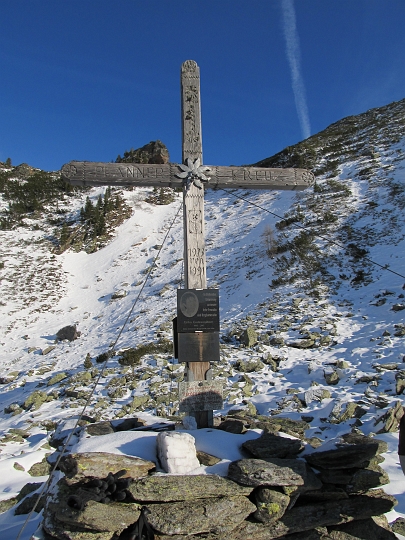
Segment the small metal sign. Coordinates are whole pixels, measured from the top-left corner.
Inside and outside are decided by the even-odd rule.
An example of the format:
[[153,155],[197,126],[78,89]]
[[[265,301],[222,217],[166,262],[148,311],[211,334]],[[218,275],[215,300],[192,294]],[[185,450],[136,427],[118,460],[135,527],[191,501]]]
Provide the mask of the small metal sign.
[[177,330],[179,333],[196,332],[219,332],[219,294],[217,289],[179,289],[177,292],[177,313],[178,325]]
[[179,383],[179,412],[196,411],[210,411],[224,408],[223,407],[223,386],[222,382],[216,381],[195,381],[191,382],[183,382]]
[[177,334],[177,349],[179,362],[218,362],[220,359],[219,336],[219,332],[202,333],[204,332],[196,332],[194,333],[181,333]]

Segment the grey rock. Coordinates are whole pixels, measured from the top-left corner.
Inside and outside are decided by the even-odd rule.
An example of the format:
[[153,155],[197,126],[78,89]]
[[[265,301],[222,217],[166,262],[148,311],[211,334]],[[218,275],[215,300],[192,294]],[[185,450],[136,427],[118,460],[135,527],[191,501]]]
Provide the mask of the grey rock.
[[229,465],[228,474],[229,478],[243,485],[250,486],[299,486],[304,484],[306,476],[306,467],[304,462],[296,460],[292,460],[273,458],[265,461],[258,459],[244,459],[233,462]]
[[327,384],[332,385],[337,385],[340,380],[339,373],[338,375],[337,371],[333,371],[331,372],[325,372],[324,375],[325,380]]
[[17,501],[21,501],[28,495],[37,490],[42,486],[42,482],[31,482],[26,484],[25,484],[17,496]]
[[[397,502],[393,497],[386,494],[381,490],[373,490],[360,495],[351,496],[347,499],[327,502],[322,504],[297,506],[288,511],[275,523],[252,528],[250,525],[244,524],[234,533],[232,540],[241,540],[245,538],[264,539],[279,538],[288,535],[321,527],[339,525],[348,521],[363,519],[367,519],[373,516],[379,516],[391,510]],[[263,535],[262,528],[266,528],[268,536]]]
[[234,365],[234,368],[240,372],[251,373],[258,371],[264,368],[264,364],[261,360],[257,359],[258,360],[237,360]]
[[32,476],[45,476],[49,475],[51,471],[51,467],[49,463],[47,462],[46,457],[40,462],[32,465],[30,469],[26,472]]
[[328,528],[329,536],[334,540],[360,540],[364,539],[369,540],[395,540],[397,537],[391,529],[385,516],[378,516],[367,519],[358,520]]
[[18,502],[17,497],[13,497],[13,498],[1,500],[0,503],[0,513],[3,513],[7,511],[14,506]]
[[136,418],[128,418],[121,420],[116,421],[116,420],[111,422],[111,424],[115,432],[125,431],[134,429],[135,428],[141,427],[145,426],[145,421],[135,417]]
[[326,485],[318,489],[311,490],[300,494],[300,503],[303,504],[314,504],[314,503],[330,501],[343,499],[347,499],[349,496],[347,492],[343,489],[332,485]]
[[33,494],[35,495],[26,496],[16,507],[14,511],[14,515],[22,515],[27,514],[33,511],[38,513],[42,511],[45,505],[46,495],[39,496],[39,494]]
[[155,468],[155,463],[141,459],[141,458],[124,455],[101,452],[91,452],[87,453],[82,453],[70,454],[62,458],[59,465],[60,470],[65,473],[67,483],[71,484],[86,479],[107,477],[110,472],[114,474],[120,471],[126,470],[121,478],[138,478],[146,475]]
[[50,378],[47,383],[47,386],[51,386],[67,378],[68,376],[69,375],[65,372],[60,372],[62,373],[59,373]]
[[398,369],[398,364],[393,362],[384,364],[375,363],[371,366],[378,371],[382,372],[385,371],[393,371]]
[[285,345],[285,341],[283,337],[279,336],[273,336],[270,340],[270,344],[274,346],[283,346]]
[[373,303],[370,304],[376,306],[378,307],[381,306],[385,304],[387,300],[386,298],[381,298],[377,300]]
[[348,433],[341,436],[342,443],[338,442],[337,446],[345,448],[345,445],[353,445],[351,444],[360,445],[373,445],[371,446],[377,445],[376,455],[389,451],[388,450],[388,444],[384,441],[380,439],[372,437],[357,433]]
[[6,407],[5,406],[4,412],[7,414],[11,414],[14,416],[23,412],[23,410],[18,403],[13,403]]
[[395,392],[396,390],[396,395],[400,395],[403,394],[405,387],[405,379],[399,378],[397,379],[396,380],[396,385]]
[[391,522],[391,527],[394,532],[402,535],[405,536],[405,518],[399,517],[392,523]]
[[157,502],[174,502],[223,497],[228,496],[249,496],[253,488],[249,487],[243,487],[228,479],[215,475],[155,475],[137,479],[132,482],[128,489],[135,501],[144,503]]
[[219,534],[228,533],[247,518],[250,514],[256,510],[256,506],[245,497],[240,497],[236,496],[232,497],[205,499],[201,499],[191,502],[179,502],[147,505],[150,512],[148,516],[148,521],[155,531],[162,534],[171,535],[179,534],[188,535],[204,533],[212,533]]
[[400,337],[405,336],[405,327],[401,327],[397,329],[394,334],[395,337]]
[[377,425],[383,422],[383,426],[376,433],[397,432],[400,419],[401,419],[404,413],[401,401],[397,401],[395,405],[391,408],[383,415],[375,421],[374,425]]
[[389,483],[389,478],[386,472],[379,466],[374,466],[373,468],[349,469],[318,469],[320,480],[326,484],[336,484],[342,486],[346,486],[345,489],[348,493],[362,492]]
[[264,523],[272,523],[279,519],[284,514],[288,507],[290,502],[290,497],[277,491],[264,487],[259,487],[255,493],[255,499],[257,510],[254,514],[255,519]]
[[258,339],[257,333],[253,327],[247,327],[249,328],[245,329],[241,336],[241,341],[245,346],[250,347],[254,346],[257,343]]
[[[290,534],[278,536],[274,536],[274,532],[267,524],[259,523],[255,523],[246,521],[232,532],[232,540],[272,540],[277,537],[281,540],[331,540],[328,534],[326,528],[318,528]],[[227,539],[221,539],[222,540],[229,540]]]
[[316,468],[328,469],[349,469],[367,466],[372,459],[380,452],[380,441],[377,442],[371,438],[365,438],[363,443],[353,444],[343,444],[337,448],[332,450],[314,452],[305,456],[305,460],[312,466]]
[[127,293],[123,288],[122,290],[118,290],[113,293],[111,297],[112,300],[121,299],[126,297]]
[[141,509],[140,505],[133,503],[114,503],[104,504],[89,499],[83,509],[77,510],[71,507],[67,504],[67,500],[63,499],[55,503],[50,502],[47,508],[47,512],[51,513],[57,521],[68,526],[79,527],[96,531],[107,531],[119,534],[130,525],[136,522],[139,518]]
[[29,395],[23,404],[23,408],[27,410],[35,410],[39,409],[42,404],[52,399],[47,393],[39,390],[38,390]]
[[341,410],[339,407],[333,410],[330,416],[330,422],[336,424],[344,422],[352,418],[360,418],[366,414],[367,410],[362,407],[354,402],[347,402],[345,409],[340,415]]
[[201,465],[207,466],[211,466],[215,465],[221,461],[221,459],[205,452],[201,451],[197,451],[197,458],[199,461]]
[[90,424],[85,427],[85,431],[88,435],[93,436],[100,436],[110,434],[115,432],[110,422],[109,421],[105,421],[103,422],[99,422],[92,424]]
[[41,354],[44,355],[46,355],[53,351],[56,347],[57,346],[51,345],[53,346],[49,346],[41,350]]
[[369,468],[361,469],[354,474],[350,482],[348,483],[347,490],[350,493],[361,492],[387,484],[390,482],[388,474],[382,468],[378,466],[374,466],[373,468]]
[[44,514],[44,518],[42,522],[42,528],[46,534],[48,534],[52,539],[63,540],[111,540],[114,534],[109,531],[97,532],[96,531],[88,530],[75,526],[68,527],[66,524],[58,522],[53,516]]
[[328,399],[332,396],[329,390],[320,386],[311,386],[304,394],[304,400],[306,405],[309,405],[311,402],[316,401],[322,402],[324,399]]
[[246,429],[243,421],[236,419],[225,419],[220,425],[219,423],[218,429],[220,429],[227,432],[236,434],[240,434],[246,432]]
[[73,341],[77,339],[81,334],[81,332],[77,331],[77,329],[76,325],[69,325],[60,329],[56,334],[56,338],[60,341],[66,340],[71,341]]
[[293,342],[286,343],[290,347],[301,349],[306,349],[311,348],[315,346],[315,341],[316,340],[304,338]]
[[261,459],[272,458],[279,458],[290,459],[296,457],[298,453],[304,449],[303,443],[298,439],[292,439],[273,434],[273,433],[264,432],[259,438],[247,441],[242,444],[242,447],[249,451],[253,456]]

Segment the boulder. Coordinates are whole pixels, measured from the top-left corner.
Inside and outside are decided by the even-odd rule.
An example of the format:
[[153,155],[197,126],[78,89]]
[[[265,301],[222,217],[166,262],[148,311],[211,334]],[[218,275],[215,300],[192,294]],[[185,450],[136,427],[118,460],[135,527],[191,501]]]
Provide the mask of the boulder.
[[249,327],[244,330],[244,331],[241,336],[241,342],[247,347],[251,347],[255,345],[257,343],[258,339],[257,333],[253,327]]
[[290,501],[290,497],[280,492],[264,487],[259,487],[255,493],[255,498],[257,509],[253,516],[259,521],[265,523],[272,523],[281,518],[289,506]]
[[324,451],[317,451],[303,457],[310,465],[316,468],[319,467],[326,470],[333,469],[348,469],[359,468],[367,466],[372,459],[379,453],[381,441],[367,437],[357,444],[343,444],[335,449]]
[[76,340],[81,334],[81,332],[77,331],[76,325],[69,325],[60,329],[56,334],[56,336],[57,340],[61,341],[65,340],[72,341]]
[[399,422],[404,414],[404,409],[403,409],[401,401],[397,401],[394,407],[390,408],[385,414],[380,417],[376,419],[374,425],[378,425],[379,423],[383,422],[383,426],[376,433],[397,432],[398,428]]
[[202,451],[197,451],[197,457],[200,463],[200,465],[207,466],[211,466],[215,465],[221,461],[221,459],[217,457]]
[[162,504],[152,504],[147,507],[150,512],[148,516],[148,522],[157,533],[169,535],[188,535],[206,533],[210,533],[221,534],[228,533],[245,520],[250,514],[256,510],[256,506],[245,497],[241,496],[235,496],[233,497],[227,497],[203,499],[199,499],[192,502],[182,502]]
[[330,399],[331,395],[330,391],[326,389],[321,386],[311,386],[304,394],[303,399],[306,405],[309,405],[311,402],[316,401],[322,402],[325,399]]
[[310,428],[310,425],[306,422],[302,420],[295,420],[278,416],[268,417],[260,416],[252,420],[250,427],[253,429],[262,429],[273,433],[282,432],[298,438],[303,439],[305,435],[305,431]]
[[230,433],[239,434],[246,432],[246,429],[243,421],[236,419],[226,419],[218,425],[218,429],[225,431]]
[[92,424],[90,424],[85,427],[85,431],[87,435],[94,436],[101,436],[113,433],[115,433],[110,421],[102,421],[104,422],[99,422]]
[[324,375],[325,380],[327,384],[332,385],[336,385],[341,380],[337,371],[332,371],[330,372],[325,372]]
[[141,506],[134,503],[128,503],[124,504],[113,502],[109,504],[105,504],[92,500],[87,501],[86,505],[81,510],[70,507],[66,500],[55,503],[49,503],[48,510],[54,517],[59,522],[71,527],[81,527],[84,529],[90,529],[94,531],[108,531],[120,534],[126,528],[137,521],[140,515]]
[[187,501],[195,499],[223,497],[228,496],[248,496],[252,492],[253,488],[249,487],[243,487],[228,479],[215,475],[156,475],[142,478],[136,480],[131,483],[128,489],[135,501],[144,503],[157,502],[172,502]]
[[296,506],[287,512],[277,521],[271,524],[256,524],[245,522],[236,530],[232,534],[232,540],[244,540],[249,537],[258,540],[269,540],[305,531],[311,531],[316,528],[337,525],[350,521],[370,518],[374,516],[379,516],[391,510],[397,502],[393,497],[386,494],[381,490],[374,490],[337,501],[332,501],[321,504]]
[[242,444],[243,448],[249,451],[253,456],[261,459],[272,458],[277,458],[290,459],[296,457],[298,453],[304,449],[304,446],[300,439],[293,439],[276,435],[272,433],[264,432],[259,438],[247,441]]
[[82,453],[70,454],[62,458],[59,465],[60,470],[66,475],[66,480],[69,485],[85,479],[100,478],[106,478],[110,472],[113,474],[123,471],[122,478],[138,478],[146,475],[155,468],[155,463],[136,457],[118,454],[114,454],[103,452],[90,452]]
[[116,291],[112,294],[111,299],[113,300],[125,298],[127,295],[127,294],[126,290],[122,289]]
[[394,540],[397,538],[393,531],[389,525],[385,516],[378,516],[367,519],[358,520],[332,527],[328,527],[328,531],[331,539],[336,540],[350,540],[360,538],[358,539],[377,540]]
[[297,486],[304,485],[307,472],[305,463],[300,460],[271,458],[265,461],[260,459],[244,459],[232,462],[229,466],[228,471],[228,477],[236,482],[246,486]]
[[382,468],[377,465],[372,468],[350,469],[318,469],[320,480],[326,484],[330,484],[345,485],[348,493],[362,492],[389,483],[389,478],[387,473]]
[[301,349],[306,349],[311,348],[315,346],[315,339],[304,338],[296,341],[287,343],[288,346],[291,347]]
[[27,472],[32,476],[36,477],[41,476],[46,476],[50,474],[52,468],[48,462],[47,463],[46,457],[44,457],[41,462],[40,462],[33,464]]

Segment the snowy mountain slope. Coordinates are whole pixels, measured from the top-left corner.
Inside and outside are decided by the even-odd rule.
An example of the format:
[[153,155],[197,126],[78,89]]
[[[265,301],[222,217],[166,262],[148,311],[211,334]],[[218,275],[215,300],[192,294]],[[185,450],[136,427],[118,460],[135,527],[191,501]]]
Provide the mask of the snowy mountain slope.
[[[215,376],[224,381],[225,409],[253,404],[260,414],[281,414],[291,418],[312,417],[307,435],[325,442],[356,427],[366,434],[379,432],[385,422],[374,423],[402,399],[405,324],[404,229],[403,211],[405,204],[405,100],[338,122],[321,133],[260,163],[272,166],[310,166],[318,176],[315,188],[302,192],[206,191],[207,286],[219,288],[221,313],[221,362],[214,367]],[[27,216],[25,225],[1,231],[1,352],[0,397],[1,437],[0,469],[3,473],[0,500],[9,499],[31,480],[27,469],[45,455],[47,436],[60,420],[78,415],[87,402],[86,415],[100,420],[146,413],[162,417],[177,413],[177,383],[182,377],[183,367],[173,360],[164,343],[171,338],[171,321],[176,311],[176,289],[182,286],[182,227],[181,194],[169,205],[157,206],[145,202],[149,190],[122,191],[134,214],[115,230],[113,241],[94,253],[67,251],[57,255],[51,242],[55,231],[45,216]],[[113,344],[116,351],[151,343],[161,347],[160,351],[144,356],[134,372],[120,365],[114,356],[95,387],[101,365],[95,359]],[[383,466],[389,471],[391,482],[385,489],[400,500],[390,519],[405,513],[400,471],[396,455],[397,433],[378,435],[389,442],[390,451]],[[67,196],[63,203],[67,219],[76,220],[88,194],[95,203],[102,190],[96,189]],[[82,332],[78,340],[54,343],[57,330],[72,323]],[[256,330],[259,340],[253,347],[245,347],[238,338],[249,325]],[[85,371],[83,364],[88,353],[93,361],[93,370]],[[16,523],[9,510],[1,523]],[[26,439],[9,430],[26,429]],[[272,251],[268,257],[266,238],[271,240]],[[350,416],[348,404],[355,404],[354,416]],[[14,469],[16,461],[26,470]]]

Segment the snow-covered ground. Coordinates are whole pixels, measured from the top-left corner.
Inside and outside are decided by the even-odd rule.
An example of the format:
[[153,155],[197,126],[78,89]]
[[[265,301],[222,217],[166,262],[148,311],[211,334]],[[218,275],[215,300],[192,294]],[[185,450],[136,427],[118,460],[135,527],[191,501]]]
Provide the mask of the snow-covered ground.
[[[298,204],[306,211],[310,195],[290,192],[206,192],[207,286],[220,289],[221,361],[214,369],[215,376],[223,380],[225,391],[224,409],[216,415],[252,402],[259,414],[270,415],[275,412],[293,419],[313,416],[306,437],[317,437],[325,443],[351,430],[354,424],[366,435],[378,432],[384,425],[378,419],[404,397],[395,390],[405,356],[404,336],[400,335],[405,311],[391,309],[405,303],[403,207],[391,197],[385,179],[405,186],[403,162],[387,148],[381,154],[377,178],[370,182],[354,176],[360,166],[355,160],[340,167],[339,180],[351,188],[352,195],[333,207],[340,220],[331,228],[318,229],[319,234],[340,243],[329,246],[322,238],[318,243],[335,281],[314,294],[299,282],[275,288],[269,286],[275,277],[274,260],[267,256],[263,235],[267,225],[274,229],[279,217]],[[150,422],[176,412],[176,388],[184,368],[167,353],[144,356],[133,383],[124,385],[114,394],[117,377],[123,378],[128,368],[122,368],[113,356],[99,379],[95,371],[86,383],[78,384],[86,354],[90,355],[95,368],[102,368],[94,359],[114,344],[115,351],[171,337],[171,322],[176,310],[176,288],[183,287],[181,194],[168,206],[154,206],[143,201],[145,190],[123,192],[134,213],[116,230],[114,239],[104,248],[92,254],[68,252],[53,255],[42,231],[29,227],[0,232],[2,268],[0,318],[1,331],[0,440],[0,501],[15,497],[27,482],[43,482],[47,477],[32,477],[27,471],[51,451],[46,443],[56,425],[68,418],[77,418],[88,400],[85,414],[98,419],[111,419],[125,416],[125,407],[136,397],[148,396],[148,401],[127,415],[140,416]],[[227,463],[240,457],[239,447],[245,438],[259,436],[255,430],[242,437],[208,429],[194,432],[197,449],[214,454],[223,460],[219,465],[196,472],[226,474]],[[398,433],[377,434],[389,444],[383,465],[391,481],[383,489],[397,498],[399,504],[387,517],[390,522],[405,514],[404,478],[397,456]],[[103,438],[103,450],[121,452],[154,460],[154,433],[138,433]],[[378,263],[355,261],[340,246],[342,225],[363,233],[369,259]],[[15,540],[27,516],[14,516],[13,508],[0,515],[1,540]],[[54,343],[58,329],[75,323],[82,334],[76,341]],[[335,422],[350,401],[365,409],[362,418]],[[237,337],[251,325],[261,337],[257,345],[244,348]],[[35,391],[46,392],[50,399],[37,408],[21,407]],[[329,391],[331,396],[320,401],[310,399],[310,389],[316,385]],[[42,518],[34,513],[20,538],[27,540]],[[308,334],[318,341],[313,348],[297,348],[291,345]],[[85,196],[65,202],[71,213],[78,212]],[[258,361],[259,369],[244,372],[237,363]],[[328,385],[324,375],[335,370],[341,379],[334,385]],[[356,267],[366,269],[367,280],[353,281]],[[269,355],[276,359],[279,371],[274,371],[266,361]],[[27,431],[23,437],[12,435],[15,428]],[[247,199],[268,210],[271,214],[247,203]],[[116,291],[125,291],[125,296],[112,300]],[[90,194],[95,201],[100,191],[95,188]],[[273,337],[284,338],[280,345],[273,344]],[[65,374],[59,382],[52,382],[57,374]],[[81,395],[65,393],[72,388]],[[169,397],[159,401],[158,394]],[[146,271],[156,264],[148,276]]]

